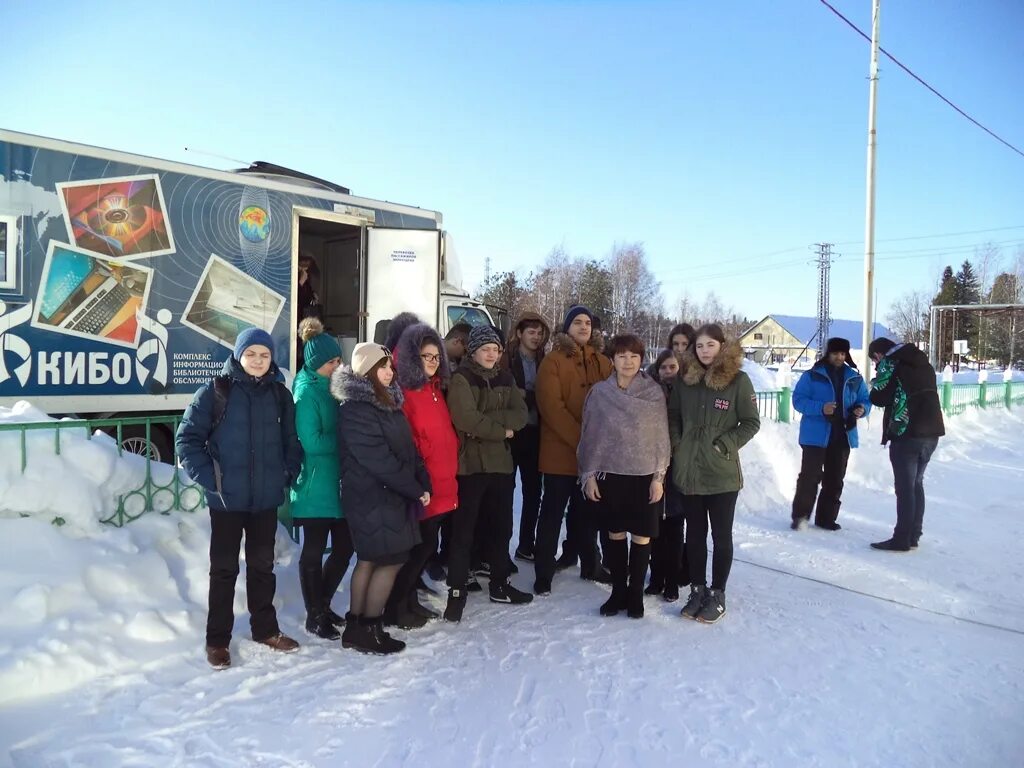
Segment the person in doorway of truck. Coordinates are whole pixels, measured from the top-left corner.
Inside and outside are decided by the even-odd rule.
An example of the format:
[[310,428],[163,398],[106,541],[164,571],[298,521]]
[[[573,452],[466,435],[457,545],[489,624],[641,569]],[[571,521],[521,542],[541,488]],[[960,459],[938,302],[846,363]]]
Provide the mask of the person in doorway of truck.
[[[304,451],[303,469],[291,490],[291,512],[294,524],[302,529],[302,548],[299,560],[299,579],[306,612],[305,630],[321,638],[335,640],[341,636],[337,628],[343,623],[343,618],[331,609],[331,602],[348,568],[353,552],[350,534],[340,504],[340,482],[337,425],[338,404],[330,394],[330,378],[341,364],[341,349],[335,338],[325,333],[321,321],[311,317],[300,323],[300,336],[303,340],[304,365],[295,378],[293,386],[296,430]],[[323,556],[330,537],[331,551],[325,562]]]
[[430,478],[432,493],[419,521],[421,543],[414,547],[398,575],[384,613],[385,625],[395,625],[407,629],[422,627],[431,618],[439,615],[419,602],[416,585],[429,558],[436,552],[440,526],[458,506],[458,487],[456,477],[458,461],[458,443],[444,395],[444,390],[450,377],[444,345],[437,331],[424,323],[407,326],[396,344],[397,373],[396,378],[404,396],[402,408],[412,430],[413,439]]
[[543,476],[543,495],[539,515],[535,553],[535,594],[550,594],[556,566],[555,555],[563,519],[568,504],[567,537],[560,563],[567,567],[580,558],[582,579],[600,578],[602,569],[599,557],[596,531],[584,507],[586,503],[577,481],[577,455],[585,398],[595,384],[608,378],[612,371],[611,360],[602,353],[603,339],[593,335],[592,314],[588,308],[577,305],[568,310],[559,334],[554,337],[552,347],[539,366],[536,393],[540,422],[540,441],[539,468]]
[[[665,601],[673,602],[679,599],[679,587],[690,584],[684,545],[684,519],[681,494],[674,484],[667,482],[662,507],[662,518],[658,537],[652,541],[650,581],[645,593],[651,595],[662,595]],[[678,380],[681,359],[670,349],[664,349],[657,357],[654,364],[657,374],[653,378],[661,385],[667,401]],[[670,477],[672,468],[670,463],[669,472]]]
[[911,343],[898,344],[884,336],[870,342],[868,354],[877,367],[876,376],[871,385],[870,398],[873,405],[884,407],[882,445],[889,444],[889,456],[894,478],[897,522],[890,539],[870,544],[872,548],[885,551],[904,552],[917,548],[922,535],[925,500],[923,480],[926,469],[941,437],[945,434],[943,416],[937,390],[936,376],[924,352]]
[[[599,527],[609,533],[605,548],[605,561],[611,572],[612,594],[600,609],[601,616],[613,616],[625,609],[630,618],[643,618],[644,584],[650,558],[652,538],[657,537],[665,477],[671,456],[665,396],[661,386],[642,371],[645,350],[641,340],[632,334],[612,337],[608,348],[613,360],[614,374],[592,387],[585,402],[578,454],[579,480],[586,498],[595,505]],[[632,539],[627,547],[627,533]]]
[[291,395],[278,380],[280,373],[273,359],[274,342],[268,332],[251,327],[238,335],[232,355],[225,363],[222,374],[198,390],[183,417],[176,434],[176,448],[186,474],[206,490],[211,520],[209,599],[206,633],[207,662],[217,670],[231,666],[229,646],[234,624],[233,604],[243,534],[245,540],[246,586],[252,639],[277,651],[292,652],[299,647],[297,642],[280,631],[273,602],[276,586],[273,569],[275,540],[278,525],[277,510],[302,466],[303,450],[295,431],[295,413]]
[[506,348],[501,363],[503,369],[510,371],[517,385],[524,395],[528,410],[528,424],[514,435],[511,444],[514,466],[519,475],[522,488],[522,502],[518,545],[515,551],[516,559],[533,561],[537,526],[542,488],[542,481],[538,466],[540,441],[539,416],[536,400],[536,384],[539,365],[543,361],[545,350],[550,334],[550,327],[540,315],[530,312],[523,312],[515,326],[512,339]]
[[357,558],[350,585],[351,601],[341,645],[363,652],[389,654],[403,650],[406,644],[384,631],[382,616],[396,577],[411,552],[421,541],[418,521],[424,507],[431,503],[431,481],[417,450],[409,424],[402,411],[404,396],[394,377],[390,351],[383,345],[365,341],[353,349],[351,367],[341,366],[331,378],[331,394],[341,403],[338,416],[338,433],[342,502]]
[[[316,261],[310,252],[304,250],[300,252],[297,267],[297,315],[300,324],[307,317],[323,318],[323,306],[314,284],[320,278],[320,272]],[[303,350],[303,342],[299,334],[296,349],[295,371],[300,370],[304,363]]]
[[801,415],[799,439],[802,457],[791,513],[791,529],[798,530],[805,528],[815,508],[815,527],[837,532],[841,527],[837,520],[850,450],[858,446],[857,420],[865,416],[870,409],[869,393],[864,380],[850,356],[850,343],[847,339],[835,337],[827,340],[825,355],[809,370],[804,372],[793,391],[793,406]]
[[[686,543],[691,589],[689,598],[681,613],[684,617],[714,624],[725,614],[725,590],[733,559],[732,531],[738,493],[744,485],[738,451],[759,432],[760,424],[756,395],[749,377],[742,370],[743,351],[739,344],[726,338],[720,326],[711,323],[697,330],[694,344],[683,357],[680,380],[673,389],[669,404],[669,426],[673,449],[673,481],[681,492],[687,532]],[[707,589],[707,538],[709,523],[714,544],[711,588]]]
[[448,405],[459,442],[458,469],[458,506],[452,518],[452,537],[447,578],[449,594],[444,616],[446,621],[459,622],[463,615],[473,542],[479,515],[486,515],[489,519],[481,529],[487,533],[486,551],[489,562],[490,600],[495,603],[522,604],[531,602],[532,596],[511,586],[509,582],[510,563],[508,548],[513,529],[514,464],[509,443],[515,433],[526,425],[528,416],[526,402],[512,375],[497,366],[502,350],[499,336],[490,325],[475,327],[469,337],[466,356],[452,377],[449,387]]

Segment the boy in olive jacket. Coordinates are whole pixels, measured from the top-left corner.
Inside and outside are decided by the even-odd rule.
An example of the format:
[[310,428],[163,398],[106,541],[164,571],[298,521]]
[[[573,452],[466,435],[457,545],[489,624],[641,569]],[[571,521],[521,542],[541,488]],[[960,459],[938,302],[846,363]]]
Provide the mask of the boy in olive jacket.
[[490,562],[490,598],[492,602],[519,604],[531,602],[532,596],[516,589],[508,583],[509,569],[508,549],[513,527],[514,466],[509,441],[527,423],[528,411],[524,397],[510,373],[497,367],[502,350],[500,336],[489,325],[472,329],[463,360],[449,383],[448,406],[459,441],[458,472],[459,506],[453,513],[453,527],[448,573],[449,597],[444,616],[447,621],[460,622],[466,599],[466,588],[474,533],[480,513],[492,516],[490,524],[482,527],[490,534],[490,540],[483,545]]

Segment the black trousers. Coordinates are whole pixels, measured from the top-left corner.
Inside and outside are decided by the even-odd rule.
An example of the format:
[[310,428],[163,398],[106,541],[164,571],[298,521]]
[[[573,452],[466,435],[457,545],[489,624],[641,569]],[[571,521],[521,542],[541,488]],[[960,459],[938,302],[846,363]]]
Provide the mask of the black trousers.
[[259,641],[273,636],[280,632],[273,603],[276,587],[276,579],[273,571],[275,537],[278,524],[276,509],[255,512],[211,511],[210,576],[206,644],[215,647],[228,647],[231,638],[234,622],[233,608],[235,584],[240,570],[239,557],[243,532],[245,537],[246,580],[247,598],[252,639]]
[[543,497],[540,508],[535,549],[535,572],[538,580],[550,582],[554,577],[556,552],[563,519],[567,504],[570,510],[567,525],[567,534],[570,546],[578,553],[582,573],[589,576],[595,572],[598,564],[597,531],[592,515],[588,515],[588,503],[582,495],[576,476],[543,474]]
[[898,545],[907,546],[917,544],[922,534],[925,508],[925,498],[923,482],[925,471],[938,443],[938,437],[924,438],[912,438],[902,437],[890,442],[889,447],[890,462],[893,470],[895,491],[897,500],[897,521],[892,538]]
[[707,549],[707,536],[709,524],[714,545],[712,564],[712,588],[724,590],[730,573],[733,557],[732,531],[738,492],[706,495],[683,495],[683,506],[687,531],[686,546],[691,585],[706,585]]
[[452,513],[447,513],[420,521],[421,542],[410,551],[408,558],[396,577],[392,590],[391,602],[395,604],[407,597],[415,587],[416,583],[427,563],[437,550],[439,533],[442,523]]
[[[815,524],[826,525],[837,521],[850,451],[849,443],[844,433],[839,440],[831,440],[827,447],[809,446],[802,446],[802,458],[792,508],[792,519],[796,521],[803,519],[809,519],[817,497]],[[819,483],[821,487],[820,493],[818,489]]]
[[515,469],[519,474],[522,490],[522,505],[520,521],[518,549],[528,553],[534,553],[537,527],[542,493],[542,477],[538,468],[540,440],[538,426],[527,426],[515,435],[511,442],[511,447]]
[[650,568],[650,579],[652,584],[662,587],[675,587],[689,582],[689,568],[684,546],[684,517],[680,515],[661,519],[659,536],[652,541]]
[[468,577],[474,537],[480,516],[484,516],[487,520],[481,528],[489,539],[483,543],[483,556],[487,556],[490,566],[491,582],[497,584],[506,582],[509,575],[509,563],[508,548],[513,528],[513,509],[514,479],[511,474],[491,473],[472,474],[458,477],[459,493],[459,507],[451,513],[452,530],[448,563],[447,583],[450,588],[463,588]]
[[[303,539],[299,562],[300,570],[315,573],[322,567],[321,578],[318,589],[321,593],[320,597],[329,603],[343,579],[354,553],[354,549],[347,521],[343,518],[302,518]],[[323,554],[327,547],[329,537],[332,550],[324,562]]]

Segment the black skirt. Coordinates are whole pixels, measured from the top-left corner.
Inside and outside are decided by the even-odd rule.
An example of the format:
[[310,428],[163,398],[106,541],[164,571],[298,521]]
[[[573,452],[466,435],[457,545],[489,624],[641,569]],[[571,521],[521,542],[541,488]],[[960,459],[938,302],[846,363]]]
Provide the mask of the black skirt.
[[602,499],[596,504],[599,528],[612,533],[627,532],[637,536],[656,537],[659,531],[659,522],[662,506],[661,502],[654,504],[649,503],[649,491],[653,475],[635,476],[609,474],[597,482]]

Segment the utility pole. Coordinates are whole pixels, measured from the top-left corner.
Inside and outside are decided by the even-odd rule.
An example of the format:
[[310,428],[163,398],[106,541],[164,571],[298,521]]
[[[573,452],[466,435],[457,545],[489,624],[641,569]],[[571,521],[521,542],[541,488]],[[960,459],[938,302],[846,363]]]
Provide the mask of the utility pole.
[[832,243],[817,243],[816,249],[819,280],[817,302],[817,359],[821,359],[824,355],[831,322],[830,311],[830,268],[832,261]]
[[490,281],[491,273],[491,257],[487,256],[485,259],[485,285],[489,285]]
[[862,346],[864,358],[862,371],[866,379],[871,379],[871,362],[867,351],[873,336],[874,296],[875,193],[876,137],[876,99],[878,75],[879,36],[880,16],[880,0],[873,0],[871,51],[869,85],[869,101],[865,235],[865,251],[864,274],[865,278],[864,299],[864,318],[862,340]]

